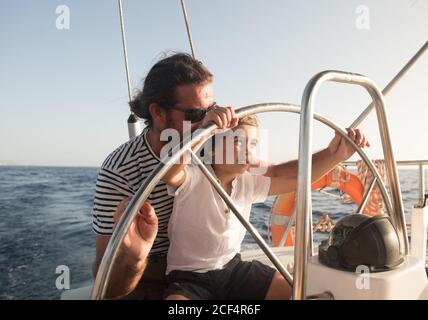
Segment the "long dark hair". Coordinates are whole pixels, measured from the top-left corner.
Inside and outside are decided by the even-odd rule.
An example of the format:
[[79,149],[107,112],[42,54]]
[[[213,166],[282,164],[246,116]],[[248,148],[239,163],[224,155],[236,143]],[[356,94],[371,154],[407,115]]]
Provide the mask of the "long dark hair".
[[151,127],[153,119],[149,111],[149,104],[156,103],[164,107],[172,106],[177,103],[176,96],[176,87],[183,85],[203,85],[212,81],[213,76],[203,64],[199,61],[194,59],[190,55],[182,53],[178,53],[161,60],[152,67],[144,81],[143,90],[139,92],[129,104],[133,113],[140,118],[146,119],[146,123]]

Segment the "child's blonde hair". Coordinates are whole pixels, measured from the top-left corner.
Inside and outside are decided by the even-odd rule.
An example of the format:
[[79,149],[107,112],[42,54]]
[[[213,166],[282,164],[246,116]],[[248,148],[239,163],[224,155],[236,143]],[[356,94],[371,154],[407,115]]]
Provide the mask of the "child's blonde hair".
[[257,117],[254,115],[249,115],[240,119],[238,123],[238,126],[241,126],[246,125],[256,127],[258,128],[259,126]]

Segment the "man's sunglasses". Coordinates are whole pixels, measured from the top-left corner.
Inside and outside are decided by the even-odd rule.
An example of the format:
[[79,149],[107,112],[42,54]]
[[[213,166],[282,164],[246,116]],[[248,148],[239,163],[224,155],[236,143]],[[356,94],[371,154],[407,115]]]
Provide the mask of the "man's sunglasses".
[[213,105],[206,109],[198,108],[194,108],[182,109],[175,107],[169,107],[165,109],[179,111],[184,113],[184,119],[185,121],[189,121],[192,123],[200,122],[205,116],[207,112],[217,105],[214,101]]

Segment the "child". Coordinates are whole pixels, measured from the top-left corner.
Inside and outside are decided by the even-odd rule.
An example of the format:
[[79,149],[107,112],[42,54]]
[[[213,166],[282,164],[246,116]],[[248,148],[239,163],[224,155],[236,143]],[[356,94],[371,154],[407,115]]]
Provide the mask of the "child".
[[[178,164],[173,166],[164,177],[170,193],[175,196],[173,210],[168,227],[170,243],[167,260],[167,273],[168,287],[164,296],[168,299],[182,300],[193,299],[290,299],[291,289],[283,277],[274,269],[257,261],[242,261],[239,252],[246,230],[226,205],[197,166],[192,164]],[[297,178],[289,174],[278,177],[269,177],[261,175],[253,175],[248,172],[258,140],[258,125],[256,116],[248,116],[241,119],[229,134],[233,134],[233,157],[227,157],[227,143],[215,147],[212,154],[213,165],[205,165],[230,196],[245,219],[249,219],[252,203],[264,201],[268,196],[296,191]],[[226,129],[225,116],[221,115],[222,111],[218,109],[214,112],[208,113],[205,120],[211,119],[219,125],[218,118],[223,119],[222,127]],[[320,177],[335,166],[337,159],[330,161],[323,172],[319,172]],[[236,118],[229,119],[229,128],[236,125]],[[223,150],[222,156],[217,154]]]

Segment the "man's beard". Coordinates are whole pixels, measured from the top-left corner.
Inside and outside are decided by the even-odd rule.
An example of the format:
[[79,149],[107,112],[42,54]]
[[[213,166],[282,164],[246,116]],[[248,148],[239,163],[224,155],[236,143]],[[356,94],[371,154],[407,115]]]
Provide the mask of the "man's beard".
[[183,139],[183,135],[185,134],[189,135],[189,132],[185,133],[187,131],[186,130],[190,129],[190,134],[192,134],[199,128],[196,126],[192,126],[190,122],[188,120],[186,126],[184,122],[182,122],[180,123],[180,127],[178,128],[175,127],[173,118],[172,116],[168,114],[166,118],[166,128],[174,129],[178,131],[180,135],[180,138]]
[[166,121],[167,119],[166,124],[166,128],[174,128],[174,123],[172,118],[169,113],[168,115],[167,113]]

